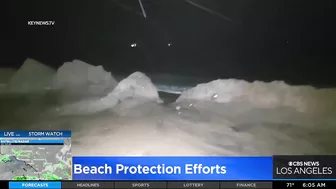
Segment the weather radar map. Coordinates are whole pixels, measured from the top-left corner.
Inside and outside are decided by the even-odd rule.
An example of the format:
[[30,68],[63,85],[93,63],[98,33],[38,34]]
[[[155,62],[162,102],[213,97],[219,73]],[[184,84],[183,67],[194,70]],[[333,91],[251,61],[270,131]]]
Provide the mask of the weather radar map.
[[71,149],[71,131],[0,131],[0,180],[71,180],[71,162],[72,158]]

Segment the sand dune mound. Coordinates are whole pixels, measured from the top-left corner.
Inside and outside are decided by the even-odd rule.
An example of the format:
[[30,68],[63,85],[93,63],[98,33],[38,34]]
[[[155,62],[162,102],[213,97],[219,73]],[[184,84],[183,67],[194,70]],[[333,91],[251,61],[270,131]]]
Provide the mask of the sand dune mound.
[[251,83],[243,80],[229,79],[224,80],[216,80],[208,83],[200,84],[195,87],[183,92],[176,102],[180,102],[188,100],[209,101],[219,103],[242,102],[246,102],[260,108],[290,107],[302,112],[322,112],[329,111],[336,106],[336,89],[319,89],[309,86],[291,86],[282,81],[275,81],[267,83],[268,82],[256,81]]

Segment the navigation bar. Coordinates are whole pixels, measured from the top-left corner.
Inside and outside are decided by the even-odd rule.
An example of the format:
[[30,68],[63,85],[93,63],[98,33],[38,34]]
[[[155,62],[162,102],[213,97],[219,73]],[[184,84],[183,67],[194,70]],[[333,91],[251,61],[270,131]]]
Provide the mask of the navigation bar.
[[36,189],[34,188],[43,189],[89,189],[93,188],[98,189],[239,189],[243,188],[246,189],[250,188],[259,189],[272,189],[272,182],[239,181],[235,182],[199,181],[171,181],[167,182],[161,181],[117,181],[113,182],[105,181],[75,181],[53,182],[18,182],[14,181],[9,183],[9,188],[12,189]]
[[311,181],[305,180],[307,181],[273,181],[273,183],[269,181],[231,181],[227,182],[219,181],[152,181],[116,181],[114,182],[108,181],[55,181],[45,182],[31,181],[9,181],[1,182],[1,188],[18,189],[94,189],[161,189],[253,189],[272,189],[293,188],[291,189],[300,188],[336,188],[336,181]]

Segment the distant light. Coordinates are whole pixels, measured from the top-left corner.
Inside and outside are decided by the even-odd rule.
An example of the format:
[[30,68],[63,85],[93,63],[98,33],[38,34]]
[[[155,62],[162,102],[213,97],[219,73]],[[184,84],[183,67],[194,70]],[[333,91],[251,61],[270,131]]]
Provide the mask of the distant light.
[[214,100],[218,98],[218,94],[215,94],[212,96],[212,100]]
[[173,44],[169,43],[168,42],[168,46],[171,46]]
[[137,45],[138,44],[134,43],[132,44],[131,45],[132,49],[133,48],[137,46]]

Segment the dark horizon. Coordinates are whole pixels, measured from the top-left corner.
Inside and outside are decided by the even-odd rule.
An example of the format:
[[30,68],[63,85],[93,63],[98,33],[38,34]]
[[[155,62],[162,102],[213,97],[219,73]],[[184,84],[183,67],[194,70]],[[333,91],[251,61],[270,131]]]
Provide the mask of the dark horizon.
[[[147,14],[147,18],[142,17],[138,0],[124,0],[120,1],[108,0],[93,1],[89,0],[56,1],[30,0],[32,1],[10,0],[5,15],[5,26],[1,35],[2,55],[1,67],[19,67],[28,56],[54,68],[61,66],[64,62],[79,59],[93,65],[101,65],[107,70],[115,74],[129,74],[136,71],[140,71],[151,74],[169,74],[189,77],[226,78],[236,78],[250,81],[257,80],[267,81],[280,80],[293,84],[308,84],[318,86],[336,86],[336,75],[332,69],[335,60],[334,45],[334,36],[332,6],[332,1],[276,0],[196,0],[192,1],[227,17],[232,21],[198,8],[183,0],[142,0]],[[56,22],[56,26],[27,26],[28,20],[51,20]],[[134,42],[138,45],[135,49],[130,46]]]

